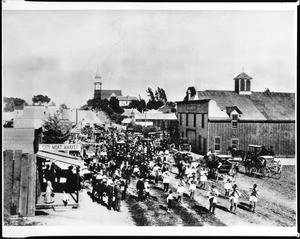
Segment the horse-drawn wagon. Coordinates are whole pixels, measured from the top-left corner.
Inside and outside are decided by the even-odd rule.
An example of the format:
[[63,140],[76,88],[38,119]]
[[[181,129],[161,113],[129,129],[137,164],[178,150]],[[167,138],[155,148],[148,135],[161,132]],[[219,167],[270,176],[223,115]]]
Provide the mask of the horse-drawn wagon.
[[208,168],[208,178],[214,178],[218,180],[219,178],[223,178],[224,176],[229,174],[230,175],[234,178],[236,175],[237,170],[236,169],[236,163],[231,155],[227,155],[211,154],[211,155],[204,159],[203,160],[203,165]]
[[278,179],[281,177],[281,173],[282,169],[281,161],[275,158],[272,152],[269,152],[264,146],[258,145],[249,145],[249,150],[246,154],[245,159],[240,162],[239,166],[239,170],[242,166],[244,169],[246,174],[248,174],[253,177],[270,177]]

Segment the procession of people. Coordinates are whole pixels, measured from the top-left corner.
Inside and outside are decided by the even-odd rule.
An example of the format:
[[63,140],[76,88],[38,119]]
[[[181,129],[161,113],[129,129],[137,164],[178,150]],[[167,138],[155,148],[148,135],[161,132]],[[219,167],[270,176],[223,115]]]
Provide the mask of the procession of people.
[[[182,158],[176,162],[171,156],[175,146],[165,142],[164,147],[154,142],[162,139],[156,137],[152,140],[146,139],[139,134],[135,134],[131,131],[124,131],[113,128],[102,128],[99,134],[95,136],[95,143],[84,143],[83,158],[93,175],[91,179],[91,191],[90,195],[93,201],[105,206],[110,210],[121,211],[121,201],[126,200],[127,191],[129,187],[135,188],[136,196],[138,201],[151,200],[151,195],[152,185],[156,186],[161,186],[165,196],[169,212],[172,207],[174,201],[180,204],[183,200],[184,193],[189,195],[190,200],[194,200],[197,195],[197,189],[203,190],[207,190],[208,202],[208,213],[214,213],[220,194],[215,182],[207,189],[208,172],[206,167],[195,160]],[[228,174],[224,179],[225,196],[229,201],[228,211],[236,214],[238,199],[241,195],[236,184],[232,185],[234,179]],[[249,211],[255,212],[258,194],[257,185],[249,194]]]

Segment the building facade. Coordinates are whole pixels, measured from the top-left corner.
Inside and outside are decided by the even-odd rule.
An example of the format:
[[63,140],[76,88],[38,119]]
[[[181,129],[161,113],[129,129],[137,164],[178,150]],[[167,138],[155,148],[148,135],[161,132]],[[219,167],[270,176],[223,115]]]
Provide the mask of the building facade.
[[227,154],[229,146],[242,150],[248,150],[248,145],[251,144],[263,145],[267,147],[273,146],[276,156],[295,156],[295,93],[289,93],[271,92],[267,89],[263,92],[255,92],[251,91],[251,80],[253,79],[244,73],[242,73],[234,78],[234,91],[211,90],[201,91],[196,91],[194,87],[189,87],[185,97],[183,101],[177,103],[180,136],[188,138],[191,142],[193,151],[204,155],[210,147],[214,152]]

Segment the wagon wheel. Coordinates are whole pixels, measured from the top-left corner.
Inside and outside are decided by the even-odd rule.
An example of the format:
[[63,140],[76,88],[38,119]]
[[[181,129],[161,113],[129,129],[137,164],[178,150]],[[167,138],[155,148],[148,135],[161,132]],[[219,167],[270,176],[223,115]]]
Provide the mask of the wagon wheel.
[[276,179],[280,179],[281,177],[281,172],[274,172],[273,171],[272,178]]
[[265,176],[264,171],[266,169],[262,168],[258,168],[257,173],[253,175],[255,176],[253,177],[259,177],[260,178]]
[[269,168],[266,167],[262,169],[261,170],[264,177],[270,177],[272,174]]
[[255,167],[251,167],[249,171],[249,175],[252,177],[256,177],[255,176],[257,172],[257,168]]

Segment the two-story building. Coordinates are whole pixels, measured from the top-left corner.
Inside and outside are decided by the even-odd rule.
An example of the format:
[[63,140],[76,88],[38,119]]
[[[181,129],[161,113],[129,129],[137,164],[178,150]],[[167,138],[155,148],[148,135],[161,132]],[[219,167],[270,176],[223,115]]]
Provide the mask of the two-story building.
[[267,147],[273,146],[276,155],[287,156],[295,156],[295,93],[270,92],[269,88],[262,92],[257,92],[251,91],[251,82],[252,78],[243,72],[234,78],[234,91],[214,90],[196,91],[195,87],[189,87],[183,101],[177,102],[177,107],[179,123],[179,133],[181,137],[186,137],[191,141],[193,151],[203,154],[210,148],[215,152],[220,153],[226,153],[229,146],[238,149],[247,150],[249,144],[265,145]]

